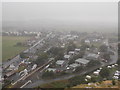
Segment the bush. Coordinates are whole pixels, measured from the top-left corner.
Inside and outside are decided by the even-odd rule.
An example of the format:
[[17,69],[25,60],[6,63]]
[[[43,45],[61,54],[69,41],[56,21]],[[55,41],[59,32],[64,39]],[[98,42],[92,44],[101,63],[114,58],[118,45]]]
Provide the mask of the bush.
[[105,78],[109,78],[110,74],[110,70],[106,67],[105,67],[99,72],[101,73],[99,73],[101,77]]
[[85,76],[76,76],[74,77],[69,79],[69,86],[75,86],[79,84],[85,84],[86,83],[85,78]]
[[116,84],[115,80],[112,80],[112,84],[115,85]]
[[96,60],[91,60],[87,65],[87,67],[91,67],[101,65],[100,61]]

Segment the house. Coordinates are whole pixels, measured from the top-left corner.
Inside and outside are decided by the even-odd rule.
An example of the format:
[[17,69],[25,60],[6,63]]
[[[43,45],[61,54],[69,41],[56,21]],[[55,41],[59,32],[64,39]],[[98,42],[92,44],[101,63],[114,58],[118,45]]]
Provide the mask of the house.
[[86,66],[89,62],[90,61],[82,58],[78,58],[80,59],[75,60],[75,63],[79,64],[83,66]]
[[61,66],[61,67],[65,65],[65,61],[63,60],[58,60],[56,63],[57,66]]
[[17,71],[13,70],[7,73],[6,74],[6,75],[4,76],[9,77],[16,73],[16,72]]
[[75,63],[69,65],[70,69],[75,69],[80,66],[79,64]]
[[99,75],[99,71],[94,71],[93,74],[95,75]]
[[75,52],[80,52],[80,50],[81,49],[77,48],[76,47]]
[[91,79],[91,76],[87,75],[86,74],[86,79]]
[[120,71],[116,71],[114,75],[115,76],[119,76],[120,75]]
[[91,60],[98,60],[99,59],[99,55],[98,54],[90,53],[86,56],[86,59]]
[[113,76],[113,79],[117,79],[118,81],[119,77],[117,76]]
[[90,40],[86,39],[85,42],[85,43],[90,44]]
[[33,70],[37,68],[37,64],[34,64],[31,70]]
[[107,68],[113,68],[111,66],[107,66]]
[[68,60],[70,59],[70,55],[64,55],[64,58]]
[[56,69],[54,68],[48,68],[47,71],[52,72],[50,71],[55,72],[56,72]]
[[68,51],[69,55],[73,56],[75,53],[74,51],[69,51],[69,53]]
[[64,48],[66,46],[62,45],[61,48]]

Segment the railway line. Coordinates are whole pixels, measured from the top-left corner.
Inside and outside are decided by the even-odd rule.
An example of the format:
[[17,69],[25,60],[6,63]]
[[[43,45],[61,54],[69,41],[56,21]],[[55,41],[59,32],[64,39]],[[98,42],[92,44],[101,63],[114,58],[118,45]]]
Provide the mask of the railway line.
[[26,83],[26,79],[30,78],[30,77],[36,73],[36,72],[41,71],[55,59],[50,59],[48,62],[41,66],[37,68],[28,74],[22,77],[16,81],[17,82],[12,83],[12,88],[18,88],[25,84]]

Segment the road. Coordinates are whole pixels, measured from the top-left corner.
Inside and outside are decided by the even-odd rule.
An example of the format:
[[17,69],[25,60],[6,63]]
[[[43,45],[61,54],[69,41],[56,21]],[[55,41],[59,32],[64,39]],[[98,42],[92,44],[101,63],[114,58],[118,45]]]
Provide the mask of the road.
[[23,85],[25,82],[24,82],[27,78],[31,78],[29,77],[31,76],[37,72],[39,71],[40,72],[39,70],[42,70],[54,60],[52,59],[53,60],[49,60],[48,62],[41,66],[37,68],[28,74],[22,77],[16,81],[12,84],[14,88],[16,87],[17,88],[21,86],[21,80]]

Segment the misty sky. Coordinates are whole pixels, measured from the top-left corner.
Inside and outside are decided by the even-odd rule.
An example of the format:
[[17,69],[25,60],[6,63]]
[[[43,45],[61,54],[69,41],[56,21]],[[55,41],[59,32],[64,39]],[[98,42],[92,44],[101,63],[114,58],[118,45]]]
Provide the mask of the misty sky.
[[92,23],[97,25],[97,24],[101,26],[103,25],[104,26],[117,27],[118,19],[118,6],[116,1],[116,3],[110,2],[103,2],[99,3],[91,2],[84,2],[86,3],[80,2],[61,2],[57,3],[53,2],[54,3],[50,2],[45,3],[43,2],[30,2],[14,3],[10,2],[12,3],[3,3],[2,12],[3,17],[3,21],[33,21],[38,20],[36,21],[43,20],[57,20],[61,22],[65,22],[69,24],[70,23],[79,23],[83,24],[83,23],[87,25]]

